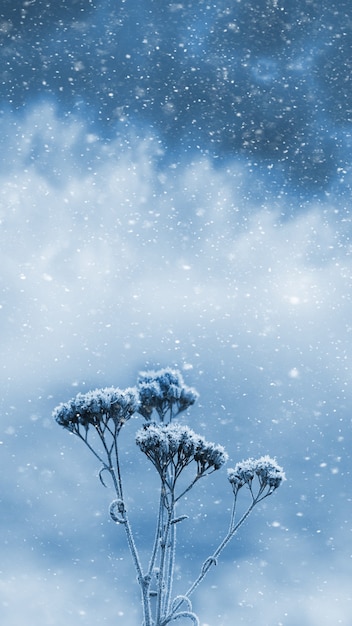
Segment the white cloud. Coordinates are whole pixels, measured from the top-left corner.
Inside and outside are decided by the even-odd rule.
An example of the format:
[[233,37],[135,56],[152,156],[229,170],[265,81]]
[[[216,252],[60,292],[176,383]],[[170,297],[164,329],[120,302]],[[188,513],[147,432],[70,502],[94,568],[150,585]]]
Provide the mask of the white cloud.
[[[23,425],[28,429],[28,413],[50,411],[47,397],[64,388],[72,395],[90,384],[133,384],[137,368],[156,362],[184,365],[201,387],[202,423],[235,449],[245,440],[249,448],[276,447],[290,465],[289,485],[282,488],[287,518],[303,508],[307,532],[317,516],[327,519],[332,534],[341,529],[341,542],[348,532],[339,517],[334,516],[327,500],[333,495],[343,505],[349,455],[345,449],[349,423],[342,421],[350,401],[350,291],[351,259],[343,228],[326,206],[313,206],[293,220],[282,220],[285,205],[273,200],[274,210],[255,205],[245,194],[251,183],[243,163],[214,168],[206,158],[160,166],[158,137],[132,135],[103,145],[78,119],[62,120],[48,107],[39,107],[8,133],[9,165],[1,180],[1,323],[3,411],[4,429],[13,428],[16,445],[3,438],[16,459],[6,458],[11,467],[26,465],[20,455],[30,455],[20,439]],[[325,595],[306,579],[288,587],[282,601],[276,597],[276,585],[266,581],[262,596],[252,597],[250,584],[257,573],[250,568],[240,574],[248,590],[225,606],[221,595],[222,618],[218,618],[205,591],[202,601],[205,621],[228,624],[241,600],[246,621],[264,611],[285,626],[297,623],[288,615],[298,605],[301,623],[308,626],[340,622],[350,600],[345,593],[348,571],[334,585],[332,574],[327,578],[331,595]],[[27,562],[29,574],[25,581],[15,566],[5,586],[8,625],[21,623],[22,608],[14,602],[16,591],[25,587],[31,620],[37,624],[73,623],[104,624],[95,605],[88,617],[75,598],[74,582],[61,576],[56,605],[42,601],[42,585],[51,599],[57,586],[53,576],[43,584],[43,570],[37,563]],[[56,475],[50,474],[50,492],[70,485],[72,463],[78,463],[76,449],[67,443],[66,456],[68,467],[60,473],[59,450],[52,451],[52,429],[40,434],[45,470],[55,467]],[[15,471],[21,494],[33,495],[41,482]],[[340,473],[327,478],[319,465],[327,457],[329,466],[341,468]],[[55,499],[49,496],[40,515],[55,515]],[[296,576],[299,566],[290,553],[287,578]],[[128,626],[125,601],[121,602],[124,626]],[[79,499],[72,505],[71,520],[80,504]],[[95,596],[105,597],[102,584]],[[82,483],[86,466],[82,460]],[[282,510],[277,500],[275,514]]]
[[[8,626],[17,626],[24,623],[31,623],[40,626],[61,626],[63,622],[68,626],[87,625],[102,625],[114,623],[118,626],[132,626],[137,623],[140,617],[137,594],[126,593],[126,582],[122,588],[122,579],[112,577],[113,568],[104,566],[112,578],[102,573],[102,565],[97,563],[75,563],[74,567],[53,567],[43,568],[43,564],[21,553],[16,554],[21,557],[20,567],[6,569],[4,578],[0,581],[1,609],[2,617]],[[133,577],[133,573],[126,567],[125,572]]]
[[[323,367],[349,379],[345,366],[346,347],[350,326],[348,321],[350,260],[349,251],[343,244],[334,217],[331,221],[319,205],[289,221],[282,221],[279,210],[270,211],[245,199],[242,194],[249,177],[241,164],[216,169],[206,160],[182,163],[168,168],[159,168],[155,159],[158,149],[157,137],[132,138],[126,151],[120,139],[105,145],[93,141],[95,158],[90,160],[88,148],[92,143],[82,121],[58,119],[48,106],[33,111],[9,140],[9,147],[17,146],[11,172],[2,177],[1,191],[3,200],[1,262],[5,269],[2,295],[3,343],[7,356],[6,369],[10,376],[16,368],[16,355],[25,353],[33,373],[36,367],[54,367],[57,360],[64,361],[68,371],[77,367],[76,359],[66,358],[71,351],[102,352],[110,341],[144,353],[154,341],[165,342],[173,360],[179,345],[170,343],[170,332],[176,341],[198,336],[221,337],[222,343],[257,343],[261,350],[279,353],[290,350],[292,357],[286,368]],[[59,184],[51,175],[53,158],[61,173]],[[325,364],[318,364],[323,354]]]

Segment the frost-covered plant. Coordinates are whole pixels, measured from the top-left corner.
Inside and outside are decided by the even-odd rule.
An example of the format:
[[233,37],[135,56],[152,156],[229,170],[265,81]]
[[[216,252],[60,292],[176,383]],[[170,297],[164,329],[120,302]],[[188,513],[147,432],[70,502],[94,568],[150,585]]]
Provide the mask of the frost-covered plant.
[[[176,420],[177,415],[194,404],[199,396],[194,389],[185,385],[181,372],[169,368],[141,373],[135,387],[123,390],[116,388],[106,388],[78,395],[67,403],[60,404],[53,412],[55,420],[85,443],[102,465],[98,476],[105,487],[104,472],[111,476],[116,496],[110,506],[110,516],[114,522],[124,527],[141,591],[143,615],[143,626],[165,626],[181,618],[187,619],[199,626],[199,619],[192,609],[190,597],[255,506],[275,491],[286,478],[281,467],[269,456],[241,461],[228,471],[228,477],[233,493],[233,501],[228,529],[217,547],[201,566],[199,574],[190,587],[180,596],[173,597],[173,581],[176,553],[176,525],[187,519],[187,515],[176,513],[176,506],[200,479],[221,468],[229,457],[222,446],[209,442],[185,425]],[[136,444],[154,466],[160,478],[159,502],[156,506],[157,516],[155,533],[148,566],[143,568],[134,539],[125,501],[119,455],[118,438],[121,428],[134,415],[140,415],[145,421],[136,434]],[[250,495],[250,503],[238,520],[236,514],[238,495],[243,486]],[[189,468],[181,483],[180,478],[185,468]],[[97,435],[98,439],[91,437],[92,433]]]
[[153,371],[144,372],[140,373],[138,380],[138,389],[140,401],[139,413],[147,420],[150,420],[154,409],[157,413],[162,422],[167,418],[171,421],[179,413],[187,409],[194,404],[198,397],[196,390],[185,385],[181,373],[170,368],[166,368],[157,372]]

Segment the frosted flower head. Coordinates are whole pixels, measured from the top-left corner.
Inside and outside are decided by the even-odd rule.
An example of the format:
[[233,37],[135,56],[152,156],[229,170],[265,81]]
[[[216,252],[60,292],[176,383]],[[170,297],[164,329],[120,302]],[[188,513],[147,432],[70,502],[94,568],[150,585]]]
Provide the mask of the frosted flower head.
[[250,458],[240,462],[233,468],[228,469],[228,479],[235,494],[236,494],[240,488],[246,484],[251,487],[254,476],[257,476],[260,484],[260,489],[263,490],[268,487],[268,495],[280,486],[281,482],[286,480],[285,474],[282,468],[277,463],[275,459],[273,459],[267,455],[255,460]]
[[154,409],[155,409],[161,421],[164,421],[164,417],[170,410],[170,419],[175,408],[177,414],[185,410],[197,400],[198,394],[194,389],[185,385],[182,375],[178,370],[174,370],[170,368],[166,368],[156,371],[141,372],[138,379],[138,389],[140,401],[140,406],[139,411],[145,419],[150,420]]
[[233,488],[234,492],[241,488],[242,486],[246,484],[250,485],[253,479],[255,472],[254,463],[253,459],[247,459],[247,460],[237,463],[235,467],[227,470],[228,478]]
[[158,424],[152,422],[147,424],[136,433],[136,442],[139,447],[148,457],[152,462],[163,479],[165,477],[168,467],[172,464],[175,474],[175,478],[179,475],[183,468],[193,461],[197,462],[197,475],[202,475],[206,471],[210,469],[216,470],[220,468],[227,459],[227,455],[223,447],[212,443],[206,442],[204,438],[197,434],[187,426],[178,423]]
[[123,390],[111,387],[88,392],[84,394],[80,393],[73,399],[56,407],[53,412],[53,416],[57,423],[62,426],[73,432],[79,433],[79,425],[83,426],[87,431],[90,424],[96,427],[107,424],[109,420],[113,420],[115,426],[118,430],[139,408],[139,397],[135,388],[130,388]]
[[260,458],[256,461],[256,475],[258,476],[260,484],[264,487],[268,486],[272,492],[279,487],[281,483],[286,480],[286,477],[282,467],[277,464],[276,460],[271,458],[267,455]]
[[194,457],[198,465],[198,473],[200,474],[209,469],[217,470],[227,461],[228,457],[223,446],[206,441],[202,438],[200,438],[197,447]]

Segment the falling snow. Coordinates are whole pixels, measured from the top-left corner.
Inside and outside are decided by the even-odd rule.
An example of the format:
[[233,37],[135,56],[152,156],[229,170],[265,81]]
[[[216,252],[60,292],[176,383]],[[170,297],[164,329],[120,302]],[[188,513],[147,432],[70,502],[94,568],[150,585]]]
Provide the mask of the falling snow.
[[[96,469],[91,459],[77,452],[76,441],[52,424],[51,413],[62,399],[87,394],[90,389],[125,389],[138,371],[171,367],[183,371],[200,393],[191,425],[200,434],[225,444],[232,467],[241,459],[277,455],[289,479],[266,524],[254,518],[213,581],[194,598],[203,626],[262,623],[279,626],[348,626],[351,613],[350,433],[351,289],[352,264],[350,231],[352,124],[350,88],[352,9],[347,1],[284,0],[162,2],[96,0],[3,2],[0,9],[1,117],[0,256],[1,375],[2,549],[1,580],[3,620],[9,626],[27,622],[38,626],[117,623],[136,626],[139,601],[121,575],[116,529],[105,514],[111,498],[90,485]],[[189,528],[182,538],[186,558],[190,545],[203,556],[212,540],[216,542],[218,507],[204,488],[189,503]],[[149,495],[141,479],[139,499],[129,504],[140,531],[154,532],[146,513]],[[125,445],[126,463],[136,464],[134,436]],[[228,497],[217,482],[217,471],[213,478],[218,504]],[[192,561],[178,576],[192,578]],[[202,520],[210,519],[212,531],[204,536]],[[141,426],[131,417],[131,429]]]

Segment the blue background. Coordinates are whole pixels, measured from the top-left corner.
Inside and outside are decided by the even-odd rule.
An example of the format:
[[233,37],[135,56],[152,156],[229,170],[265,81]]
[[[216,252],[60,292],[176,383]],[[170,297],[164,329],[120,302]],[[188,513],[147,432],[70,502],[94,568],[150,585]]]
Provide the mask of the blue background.
[[[193,599],[202,625],[321,626],[351,625],[351,300],[352,7],[348,0],[269,0],[204,2],[77,0],[15,2],[2,0],[0,11],[0,150],[1,482],[1,546],[0,613],[7,626],[32,623],[38,626],[121,624],[131,626],[141,623],[139,596],[122,531],[109,520],[107,510],[113,494],[99,484],[96,461],[80,443],[52,422],[51,411],[58,403],[97,386],[133,386],[140,369],[169,366],[181,368],[186,381],[200,391],[200,401],[182,419],[208,439],[224,444],[230,456],[229,466],[246,457],[270,454],[285,468],[289,480],[255,512]],[[232,492],[221,470],[196,487],[180,512],[190,516],[179,528],[180,548],[177,591],[184,591],[227,527]],[[145,560],[152,531],[155,480],[132,440],[140,422],[134,419],[123,432],[124,472],[137,542]]]

